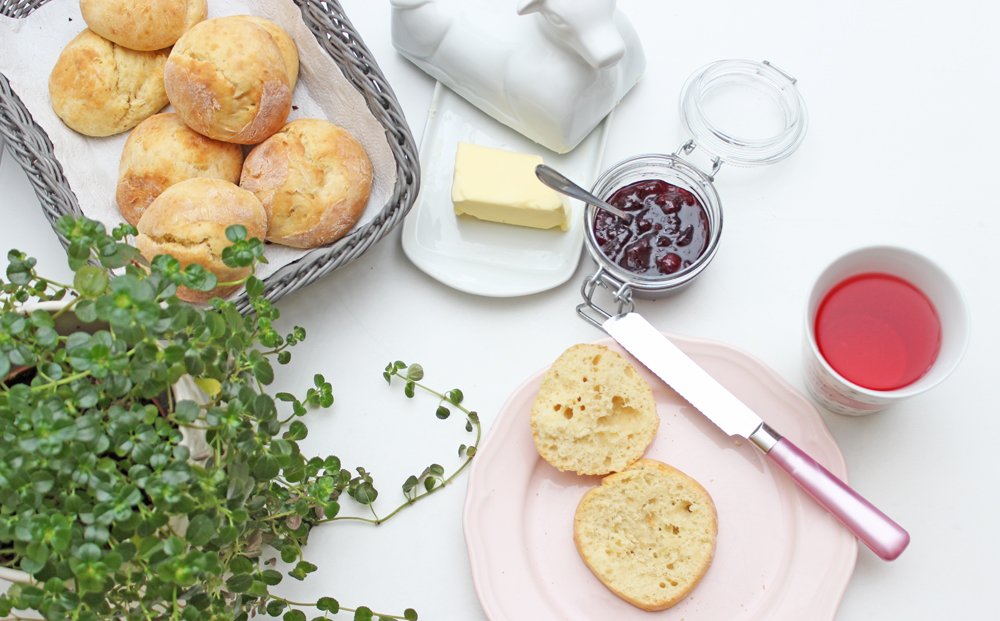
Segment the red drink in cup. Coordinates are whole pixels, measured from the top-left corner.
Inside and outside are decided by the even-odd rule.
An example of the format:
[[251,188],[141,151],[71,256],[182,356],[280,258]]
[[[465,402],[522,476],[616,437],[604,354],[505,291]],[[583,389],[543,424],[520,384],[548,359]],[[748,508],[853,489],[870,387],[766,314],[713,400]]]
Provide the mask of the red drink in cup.
[[941,348],[941,322],[934,304],[917,286],[895,275],[882,273],[864,273],[849,277],[835,285],[823,298],[818,307],[814,328],[816,341],[822,356],[838,374],[853,383],[868,389],[886,391],[902,388],[920,379],[932,368]]
[[901,248],[872,247],[851,252],[831,264],[817,279],[809,300],[806,317],[806,385],[812,396],[827,409],[840,414],[857,415],[872,413],[937,385],[956,367],[964,352],[968,338],[968,318],[962,295],[951,280],[939,267],[920,255]]

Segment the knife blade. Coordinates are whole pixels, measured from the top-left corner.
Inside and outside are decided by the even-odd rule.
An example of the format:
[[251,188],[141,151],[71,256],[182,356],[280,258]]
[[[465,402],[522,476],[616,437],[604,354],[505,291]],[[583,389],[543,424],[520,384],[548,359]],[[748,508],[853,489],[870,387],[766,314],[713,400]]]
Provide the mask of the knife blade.
[[787,473],[795,483],[835,517],[880,558],[891,561],[897,558],[908,545],[910,537],[906,530],[787,439],[769,427],[758,414],[737,398],[639,314],[632,312],[611,317],[602,324],[602,328],[627,351],[728,435],[746,438],[765,453],[769,460]]

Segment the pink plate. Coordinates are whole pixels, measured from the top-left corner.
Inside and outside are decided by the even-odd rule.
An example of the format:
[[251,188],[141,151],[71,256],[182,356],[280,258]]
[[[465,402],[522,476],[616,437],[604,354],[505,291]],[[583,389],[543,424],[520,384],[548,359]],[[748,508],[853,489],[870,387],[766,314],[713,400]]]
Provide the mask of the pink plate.
[[[472,465],[464,516],[465,532],[474,582],[482,607],[491,621],[520,621],[525,619],[618,620],[658,618],[688,621],[832,620],[853,570],[857,553],[857,540],[794,485],[784,473],[772,467],[761,452],[743,440],[724,435],[666,385],[632,360],[652,386],[661,420],[659,434],[645,455],[678,467],[704,484],[718,506],[719,530],[715,558],[705,577],[687,598],[669,610],[647,613],[618,599],[591,574],[578,555],[572,540],[573,515],[581,496],[600,479],[560,473],[537,455],[530,433],[530,410],[543,375],[539,372],[517,389],[501,410]],[[722,344],[671,336],[675,343],[773,427],[846,482],[845,461],[817,410],[774,372],[749,355]],[[600,342],[622,352],[608,339]]]

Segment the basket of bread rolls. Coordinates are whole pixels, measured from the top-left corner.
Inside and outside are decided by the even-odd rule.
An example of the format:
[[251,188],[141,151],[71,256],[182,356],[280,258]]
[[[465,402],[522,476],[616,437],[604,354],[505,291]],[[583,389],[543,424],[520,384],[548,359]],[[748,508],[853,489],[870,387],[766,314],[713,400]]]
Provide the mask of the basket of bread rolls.
[[[57,35],[64,37],[48,66],[27,67],[6,50],[9,64],[0,63],[0,131],[13,158],[25,169],[51,223],[66,214],[92,216],[110,226],[126,221],[137,229],[135,244],[147,259],[170,253],[184,265],[199,264],[215,274],[222,285],[209,292],[181,291],[180,296],[194,303],[234,295],[241,308],[245,301],[239,286],[225,285],[243,279],[221,261],[228,226],[237,224],[267,243],[268,271],[261,274],[268,299],[275,300],[352,261],[404,219],[418,192],[419,172],[415,145],[397,101],[373,58],[336,1],[291,0],[233,3],[216,0],[163,0],[144,4],[127,0],[0,0],[1,27],[19,19],[53,26],[62,32],[39,44],[24,33],[17,52],[36,44],[45,49]],[[48,86],[46,93],[34,93],[36,84]]]

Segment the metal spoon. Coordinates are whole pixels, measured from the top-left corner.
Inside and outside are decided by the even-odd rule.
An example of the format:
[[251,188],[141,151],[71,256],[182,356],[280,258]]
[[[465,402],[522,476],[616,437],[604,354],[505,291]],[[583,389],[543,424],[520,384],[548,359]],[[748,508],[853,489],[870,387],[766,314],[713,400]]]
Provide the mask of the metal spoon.
[[549,166],[542,164],[537,166],[535,170],[537,178],[544,184],[558,192],[577,199],[613,214],[627,222],[632,221],[632,214],[617,208],[598,198]]

